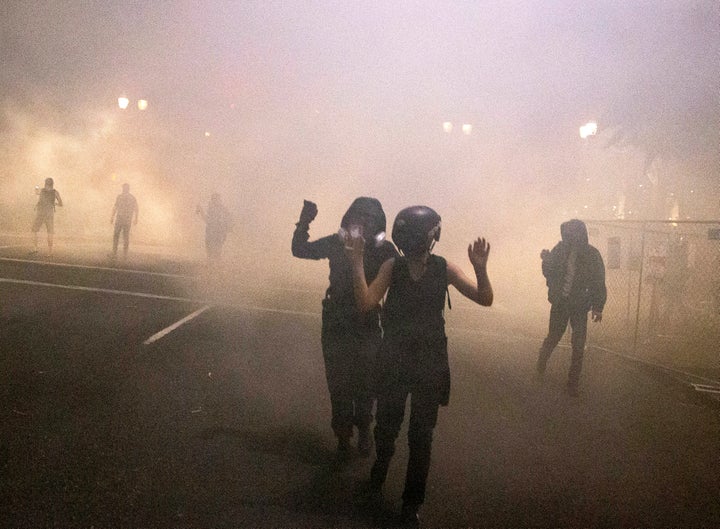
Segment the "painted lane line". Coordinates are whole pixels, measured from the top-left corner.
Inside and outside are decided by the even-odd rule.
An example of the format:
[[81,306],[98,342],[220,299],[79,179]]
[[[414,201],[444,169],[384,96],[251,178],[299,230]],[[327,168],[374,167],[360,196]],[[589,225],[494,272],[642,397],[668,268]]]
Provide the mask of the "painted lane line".
[[0,262],[13,262],[38,265],[43,266],[49,266],[69,268],[75,268],[92,270],[111,271],[124,273],[175,278],[188,279],[193,279],[196,277],[187,275],[155,272],[132,269],[86,265],[66,263],[48,262],[40,261],[29,259],[10,258],[0,257]]
[[0,283],[7,283],[73,290],[131,296],[152,299],[175,301],[191,303],[206,304],[211,303],[217,306],[222,306],[245,311],[307,316],[320,319],[321,315],[319,312],[311,312],[255,306],[213,301],[205,299],[181,297],[166,296],[147,293],[78,286],[76,285],[65,285],[24,280],[11,279],[7,278],[0,278]]
[[91,287],[87,287],[76,285],[65,285],[25,280],[12,279],[4,278],[0,278],[0,283],[6,283],[27,285],[83,291],[104,293],[118,295],[125,295],[153,299],[177,301],[196,303],[200,300],[190,299],[192,298],[168,296],[139,292],[126,291]]
[[184,324],[190,321],[204,312],[210,308],[210,305],[205,305],[187,316],[169,326],[153,335],[145,341],[143,343],[144,345],[148,345],[162,338]]
[[709,393],[716,394],[720,394],[720,386],[716,385],[714,386],[703,384],[699,384],[693,383],[692,385],[696,391]]

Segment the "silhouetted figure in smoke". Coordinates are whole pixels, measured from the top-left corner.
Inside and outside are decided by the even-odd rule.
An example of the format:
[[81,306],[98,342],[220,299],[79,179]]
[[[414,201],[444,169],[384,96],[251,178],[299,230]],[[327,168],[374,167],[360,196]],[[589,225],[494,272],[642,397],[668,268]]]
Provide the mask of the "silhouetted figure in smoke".
[[38,232],[43,224],[46,226],[47,234],[47,242],[50,255],[53,251],[54,223],[54,214],[56,205],[62,207],[63,203],[59,193],[54,187],[54,182],[53,178],[46,178],[42,190],[36,186],[35,191],[40,197],[35,207],[36,213],[32,228],[34,247],[32,254],[37,254],[38,250]]
[[305,201],[292,240],[292,252],[295,257],[307,259],[329,259],[330,283],[322,303],[322,347],[332,411],[331,426],[338,440],[338,455],[342,460],[348,456],[354,426],[358,428],[358,450],[361,456],[369,455],[371,444],[370,426],[372,421],[373,393],[373,378],[376,354],[380,344],[381,334],[379,323],[379,301],[362,314],[356,307],[353,291],[352,262],[344,253],[344,232],[362,233],[370,242],[364,257],[364,270],[368,277],[374,278],[383,262],[398,254],[393,245],[385,240],[386,218],[380,202],[375,198],[359,197],[351,205],[342,219],[340,232],[309,242],[309,226],[317,214],[317,207],[313,202]]
[[129,237],[132,224],[138,224],[139,208],[136,198],[129,192],[131,187],[126,182],[122,187],[122,193],[117,196],[111,215],[110,224],[114,222],[113,245],[113,250],[112,255],[113,259],[117,257],[118,246],[121,233],[123,238],[123,258],[127,258],[129,247]]
[[216,261],[220,259],[223,246],[228,234],[232,229],[232,220],[227,210],[224,206],[218,193],[212,194],[206,211],[205,212],[199,204],[195,212],[202,217],[206,224],[206,232],[205,243],[207,255],[209,261]]
[[545,371],[548,359],[564,334],[569,321],[572,329],[572,354],[567,385],[568,395],[577,396],[587,334],[587,313],[592,310],[592,320],[599,323],[602,319],[602,314],[606,299],[605,270],[604,263],[599,251],[588,243],[588,235],[586,226],[581,220],[573,219],[561,224],[561,240],[550,252],[546,249],[541,251],[542,269],[548,288],[548,300],[551,304],[548,334],[540,349],[537,364],[537,371],[541,376]]
[[372,508],[380,509],[382,501],[382,489],[395,448],[395,442],[402,425],[407,397],[411,395],[410,420],[408,433],[409,455],[403,495],[402,522],[412,525],[419,524],[418,511],[425,499],[426,483],[429,471],[434,427],[437,421],[439,407],[449,404],[450,372],[445,331],[444,308],[449,285],[453,285],[462,295],[483,306],[490,306],[493,301],[493,291],[486,271],[490,245],[481,237],[468,246],[468,256],[476,274],[476,282],[471,281],[457,266],[430,252],[440,237],[441,218],[433,209],[423,206],[415,206],[399,211],[393,226],[392,239],[404,256],[387,260],[369,285],[362,265],[365,243],[362,237],[346,238],[347,253],[353,260],[353,272],[356,302],[361,310],[373,309],[387,293],[382,315],[384,337],[378,360],[379,376],[376,426],[374,433],[377,457],[371,471],[368,500]]

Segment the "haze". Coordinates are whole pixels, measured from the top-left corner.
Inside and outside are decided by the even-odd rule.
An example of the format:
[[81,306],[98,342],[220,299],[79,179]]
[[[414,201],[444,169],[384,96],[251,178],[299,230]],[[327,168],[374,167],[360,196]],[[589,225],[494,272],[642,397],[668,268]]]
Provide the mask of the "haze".
[[[582,2],[578,0],[479,2],[131,2],[106,1],[4,2],[1,8],[0,229],[28,234],[36,198],[32,188],[51,175],[66,204],[56,221],[58,237],[110,238],[109,214],[121,184],[127,182],[140,202],[141,216],[133,241],[171,246],[190,255],[202,255],[203,226],[194,209],[217,190],[236,219],[237,227],[228,244],[228,258],[255,264],[246,273],[266,272],[269,280],[324,282],[327,266],[291,259],[290,237],[304,198],[318,202],[320,212],[310,231],[313,238],[337,231],[341,215],[357,195],[379,197],[391,222],[399,208],[420,203],[433,207],[443,216],[443,235],[436,252],[469,268],[464,248],[478,234],[487,237],[493,246],[490,268],[499,308],[545,303],[538,253],[558,240],[560,222],[569,218],[616,218],[632,187],[647,178],[649,151],[642,142],[617,142],[617,130],[663,128],[661,118],[693,136],[692,147],[664,151],[662,170],[679,178],[661,180],[671,193],[684,193],[679,210],[684,219],[719,217],[717,132],[720,121],[720,9],[715,1]],[[582,140],[577,128],[593,119],[599,124],[598,136]],[[119,110],[116,98],[129,97],[129,109]],[[136,108],[139,98],[149,101],[146,111]]]

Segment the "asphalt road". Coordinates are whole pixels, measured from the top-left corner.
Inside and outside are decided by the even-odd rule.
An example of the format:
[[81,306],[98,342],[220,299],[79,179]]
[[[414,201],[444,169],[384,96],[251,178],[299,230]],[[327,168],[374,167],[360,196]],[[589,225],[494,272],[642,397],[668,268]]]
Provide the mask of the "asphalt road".
[[[26,246],[8,241],[0,251],[0,444],[0,523],[3,527],[188,528],[374,527],[354,498],[373,461],[357,458],[342,466],[335,462],[320,344],[319,300],[323,291],[308,291],[304,285],[237,284],[238,270],[223,273],[157,253],[136,254],[128,263],[109,263],[101,251],[28,258]],[[537,381],[532,370],[539,337],[518,332],[507,315],[478,307],[469,322],[463,308],[447,316],[453,385],[450,406],[442,409],[436,430],[423,527],[720,527],[720,417],[717,405],[691,391],[686,382],[589,346],[580,398],[567,397],[561,392],[570,356],[567,348],[557,349],[543,381]],[[385,490],[386,511],[398,511],[407,454],[404,429]]]

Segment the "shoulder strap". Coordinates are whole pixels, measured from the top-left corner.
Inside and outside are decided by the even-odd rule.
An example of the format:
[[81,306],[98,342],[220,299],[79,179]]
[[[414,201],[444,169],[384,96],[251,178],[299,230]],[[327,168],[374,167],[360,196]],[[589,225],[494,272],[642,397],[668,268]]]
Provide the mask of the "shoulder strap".
[[447,281],[447,261],[443,258],[439,256],[431,255],[431,259],[432,258],[436,259],[440,266],[444,277],[445,278],[446,288],[445,288],[448,306],[448,309],[452,309],[451,301],[450,296],[449,289],[449,285]]

